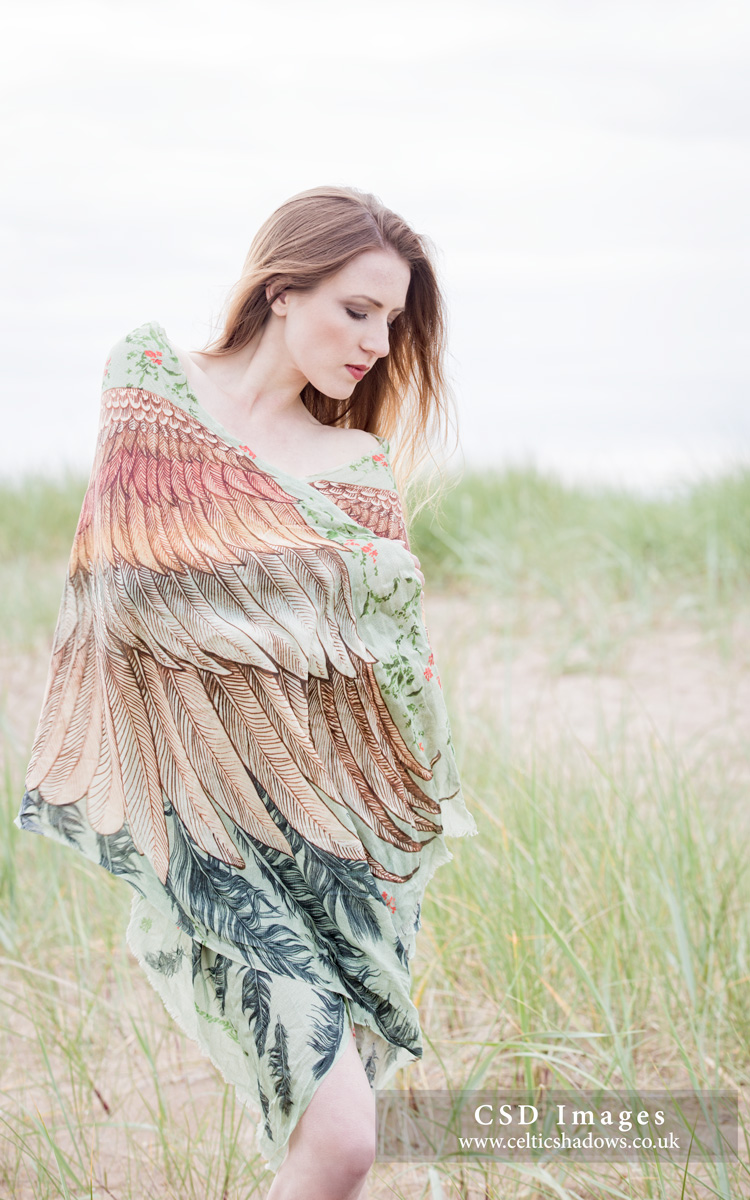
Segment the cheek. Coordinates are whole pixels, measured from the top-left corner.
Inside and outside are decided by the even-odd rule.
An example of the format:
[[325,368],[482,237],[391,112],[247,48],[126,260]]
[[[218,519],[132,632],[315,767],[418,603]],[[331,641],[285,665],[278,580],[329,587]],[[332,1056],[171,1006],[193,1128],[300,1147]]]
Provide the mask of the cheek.
[[352,332],[350,327],[353,323],[344,314],[343,318],[334,313],[322,315],[316,327],[314,344],[317,354],[321,357],[327,358],[332,355],[338,357],[345,347],[350,346],[352,339]]
[[339,361],[347,361],[347,357],[356,341],[356,331],[353,332],[354,323],[344,313],[342,317],[335,313],[324,312],[300,322],[293,328],[290,348],[301,369],[306,370],[323,368]]

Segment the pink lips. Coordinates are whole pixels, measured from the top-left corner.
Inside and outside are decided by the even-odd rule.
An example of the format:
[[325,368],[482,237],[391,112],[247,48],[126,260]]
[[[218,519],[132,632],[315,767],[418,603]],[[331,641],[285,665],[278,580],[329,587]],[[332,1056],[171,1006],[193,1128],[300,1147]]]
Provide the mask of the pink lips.
[[347,364],[347,370],[353,375],[355,379],[359,380],[363,377],[366,372],[366,368],[361,368],[353,366]]

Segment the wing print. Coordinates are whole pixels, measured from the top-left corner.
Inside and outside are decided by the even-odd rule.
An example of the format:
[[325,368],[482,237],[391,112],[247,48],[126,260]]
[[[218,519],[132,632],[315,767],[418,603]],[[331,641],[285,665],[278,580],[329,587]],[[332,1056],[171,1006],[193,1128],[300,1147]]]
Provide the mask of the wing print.
[[357,634],[345,547],[320,536],[304,517],[296,498],[170,400],[140,388],[113,388],[104,392],[97,450],[70,557],[41,714],[25,783],[55,806],[86,800],[89,823],[98,833],[113,834],[127,824],[136,849],[150,858],[161,881],[166,882],[170,852],[163,804],[166,796],[197,845],[228,864],[245,865],[221,818],[221,811],[259,841],[291,855],[291,849],[247,775],[250,770],[289,822],[306,840],[340,857],[367,860],[375,876],[404,881],[373,858],[325,800],[328,795],[358,815],[385,843],[415,853],[426,843],[404,832],[394,817],[433,836],[442,830],[426,814],[439,815],[441,806],[416,785],[409,772],[429,781],[433,773],[413,756],[386,707],[373,671],[374,658]]
[[407,550],[409,546],[407,531],[400,499],[396,490],[351,483],[346,483],[323,479],[315,482],[311,485],[328,497],[359,524],[371,530],[379,537],[386,537],[396,540],[403,540]]

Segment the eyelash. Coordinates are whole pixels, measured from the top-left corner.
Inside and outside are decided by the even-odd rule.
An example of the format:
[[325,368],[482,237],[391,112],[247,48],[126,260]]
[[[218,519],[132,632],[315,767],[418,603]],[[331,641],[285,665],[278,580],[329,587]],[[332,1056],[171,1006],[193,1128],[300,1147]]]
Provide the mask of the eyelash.
[[[366,319],[367,314],[357,313],[347,307],[346,306],[345,310],[353,319],[358,320]],[[388,323],[388,329],[390,330],[394,328],[394,323]]]

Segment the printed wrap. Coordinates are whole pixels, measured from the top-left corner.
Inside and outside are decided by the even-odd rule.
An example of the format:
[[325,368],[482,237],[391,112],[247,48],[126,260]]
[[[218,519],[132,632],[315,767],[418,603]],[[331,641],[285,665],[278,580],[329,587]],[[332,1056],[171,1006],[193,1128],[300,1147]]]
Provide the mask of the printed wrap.
[[298,479],[267,465],[201,408],[162,326],[149,321],[115,345],[105,367],[96,453],[66,573],[43,704],[16,825],[67,844],[128,882],[134,890],[128,942],[170,1012],[259,1115],[257,1144],[272,1170],[280,1166],[292,1128],[353,1035],[372,1087],[387,1087],[397,1069],[423,1055],[418,1014],[410,998],[410,969],[425,888],[436,868],[452,858],[444,838],[478,832],[464,803],[438,671],[426,628],[420,582],[410,550],[385,438],[381,454],[365,455],[319,479]]

